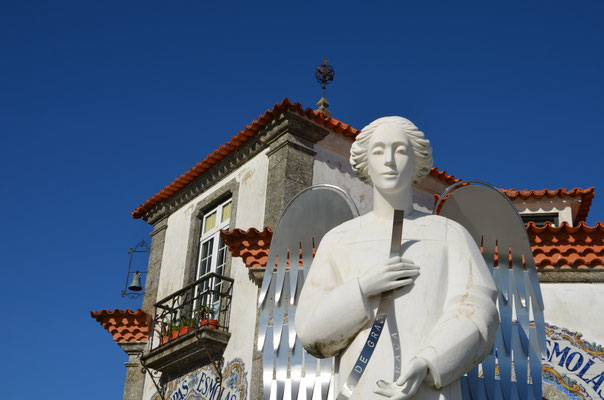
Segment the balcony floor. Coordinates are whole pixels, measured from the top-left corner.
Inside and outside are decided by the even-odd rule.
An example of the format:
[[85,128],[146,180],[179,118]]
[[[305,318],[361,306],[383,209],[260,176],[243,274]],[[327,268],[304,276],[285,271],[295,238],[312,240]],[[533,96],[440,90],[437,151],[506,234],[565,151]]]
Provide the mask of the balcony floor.
[[222,355],[230,337],[230,333],[221,330],[203,327],[196,332],[192,332],[182,337],[173,340],[143,355],[142,360],[146,367],[165,373],[170,373],[199,365],[200,367],[205,363],[210,361],[210,355]]

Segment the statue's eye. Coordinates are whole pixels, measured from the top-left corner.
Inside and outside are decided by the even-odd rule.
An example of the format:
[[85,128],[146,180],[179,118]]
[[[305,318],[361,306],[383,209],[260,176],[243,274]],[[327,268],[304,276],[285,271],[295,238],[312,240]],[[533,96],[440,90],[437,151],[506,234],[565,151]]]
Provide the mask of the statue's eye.
[[373,155],[383,155],[384,153],[384,149],[380,147],[377,147],[373,149],[372,152]]
[[404,146],[398,146],[396,149],[396,153],[399,154],[407,154],[407,148]]

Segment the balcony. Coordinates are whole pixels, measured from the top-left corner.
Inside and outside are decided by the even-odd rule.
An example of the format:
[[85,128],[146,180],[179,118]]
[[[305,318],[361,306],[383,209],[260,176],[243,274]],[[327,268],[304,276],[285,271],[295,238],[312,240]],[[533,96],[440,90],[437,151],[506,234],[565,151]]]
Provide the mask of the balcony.
[[149,351],[144,354],[141,360],[144,366],[161,372],[169,373],[191,367],[200,366],[220,358],[228,342],[230,335],[228,328],[233,280],[234,279],[214,273],[208,273],[190,285],[174,293],[155,304],[155,310],[151,327],[152,334],[149,339]]

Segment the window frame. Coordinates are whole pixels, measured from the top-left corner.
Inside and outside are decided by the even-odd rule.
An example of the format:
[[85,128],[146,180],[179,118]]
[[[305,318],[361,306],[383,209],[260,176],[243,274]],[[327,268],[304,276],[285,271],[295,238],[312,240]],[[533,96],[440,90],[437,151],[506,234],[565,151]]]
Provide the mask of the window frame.
[[520,215],[522,220],[525,225],[529,222],[533,222],[536,226],[540,227],[544,226],[546,222],[550,222],[554,227],[560,226],[560,214],[556,212],[554,213],[521,213]]
[[[225,276],[227,272],[227,258],[228,252],[226,244],[220,235],[220,230],[229,228],[231,220],[233,217],[233,197],[229,196],[200,216],[200,228],[198,240],[198,252],[194,278],[195,281],[199,279],[206,274],[213,272]],[[214,310],[220,306],[219,301],[214,299],[213,294],[211,299],[203,301],[203,304],[210,307]],[[213,290],[220,291],[222,284],[222,280],[213,278]],[[206,226],[212,215],[216,216],[212,227],[206,231]],[[211,246],[210,252],[203,254],[207,246]],[[226,209],[228,212],[228,217],[224,218]],[[209,282],[207,288],[204,284],[203,290],[209,289]],[[209,265],[204,265],[207,261],[209,259]]]

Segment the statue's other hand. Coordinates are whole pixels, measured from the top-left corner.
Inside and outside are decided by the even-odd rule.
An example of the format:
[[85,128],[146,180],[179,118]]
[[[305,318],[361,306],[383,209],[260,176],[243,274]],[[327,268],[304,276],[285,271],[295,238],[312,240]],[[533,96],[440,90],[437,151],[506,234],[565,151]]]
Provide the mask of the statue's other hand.
[[383,292],[403,287],[412,283],[414,278],[419,274],[419,266],[415,265],[412,261],[398,257],[393,257],[381,263],[375,265],[367,270],[363,275],[358,278],[361,290],[364,296],[368,297],[380,294]]
[[388,383],[384,381],[378,381],[377,384],[378,388],[373,392],[389,398],[393,400],[402,400],[410,398],[416,393],[428,372],[428,367],[426,361],[421,358],[415,358],[410,362],[408,367],[403,374],[399,377],[395,383]]

